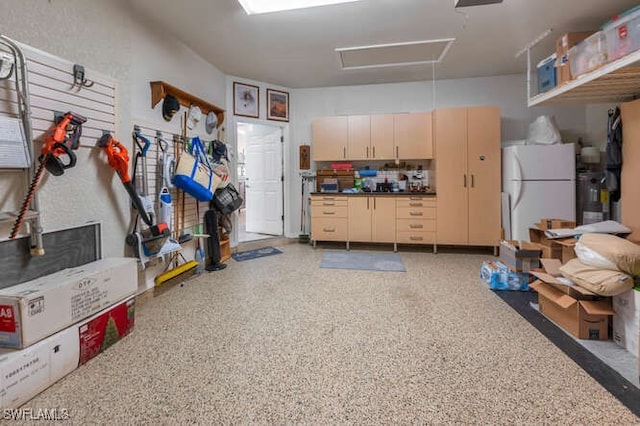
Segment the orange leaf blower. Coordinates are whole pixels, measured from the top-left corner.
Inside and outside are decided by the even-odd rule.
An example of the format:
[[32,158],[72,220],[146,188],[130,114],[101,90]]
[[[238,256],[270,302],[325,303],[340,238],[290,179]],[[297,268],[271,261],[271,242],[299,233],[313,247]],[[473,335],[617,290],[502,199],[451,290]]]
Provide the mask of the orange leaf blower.
[[135,186],[128,172],[129,166],[129,156],[127,148],[109,134],[105,134],[98,140],[98,146],[102,147],[107,155],[109,166],[115,170],[129,195],[135,209],[148,228],[140,232],[141,241],[138,241],[137,233],[133,233],[127,237],[127,243],[132,246],[142,243],[142,247],[146,256],[154,255],[158,253],[170,235],[170,231],[166,223],[154,224],[152,219],[146,211],[142,202],[135,189]]

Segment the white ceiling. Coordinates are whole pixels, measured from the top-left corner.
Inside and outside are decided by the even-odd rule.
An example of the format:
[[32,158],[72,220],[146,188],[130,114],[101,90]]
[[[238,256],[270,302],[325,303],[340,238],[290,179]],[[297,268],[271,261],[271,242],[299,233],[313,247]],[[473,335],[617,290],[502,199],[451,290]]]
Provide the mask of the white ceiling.
[[536,62],[554,51],[555,38],[567,31],[582,31],[595,29],[612,16],[636,5],[637,0],[505,0],[500,4],[454,9],[454,0],[363,0],[358,2],[285,12],[247,16],[237,0],[130,0],[135,10],[155,25],[172,34],[226,74],[293,88],[333,86],[431,80],[433,73],[432,65],[418,65],[342,71],[336,48],[417,41],[432,39],[456,38],[442,63],[435,65],[436,79],[488,76],[520,73],[526,71],[526,60],[524,55],[516,59],[515,54],[548,29],[554,30],[533,52]]

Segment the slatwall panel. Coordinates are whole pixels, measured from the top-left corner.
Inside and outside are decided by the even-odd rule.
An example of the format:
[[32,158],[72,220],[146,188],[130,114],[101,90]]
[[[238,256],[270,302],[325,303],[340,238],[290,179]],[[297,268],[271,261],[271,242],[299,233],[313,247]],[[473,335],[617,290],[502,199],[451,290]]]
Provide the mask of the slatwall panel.
[[[37,163],[42,136],[55,124],[55,112],[65,113],[71,110],[87,118],[80,141],[80,149],[94,149],[97,140],[105,131],[116,132],[116,80],[86,68],[85,73],[86,78],[94,82],[92,87],[72,88],[73,78],[73,62],[60,58],[26,45],[18,43],[26,58],[29,84],[31,116],[31,124],[34,140],[34,156]],[[48,238],[49,234],[45,234],[45,257],[20,264],[14,264],[14,272],[20,276],[24,275],[33,278],[55,272],[70,264],[79,265],[95,259],[100,254],[101,239],[99,235],[95,239],[89,231],[84,237],[72,228],[55,234],[64,236],[66,231],[77,237],[72,245],[65,245]],[[28,188],[17,188],[15,184],[19,172],[5,172],[0,175],[0,188],[4,188],[5,196],[0,201],[0,211],[9,211],[18,209]],[[14,75],[6,80],[0,80],[0,115],[18,117],[17,95],[15,91],[15,70]],[[26,239],[22,238],[12,241],[1,242],[2,249],[20,248],[23,253]],[[47,261],[45,258],[65,258],[67,262]],[[0,43],[0,52],[8,53],[12,56],[6,46]],[[85,247],[80,253],[75,247]],[[88,258],[81,253],[93,253]]]
[[[172,231],[175,239],[181,234],[192,234],[197,233],[197,223],[202,224],[202,218],[205,212],[208,208],[208,202],[201,202],[199,208],[200,215],[198,219],[197,203],[195,199],[174,187],[171,191],[174,215],[174,225]],[[158,194],[161,187],[161,182],[162,170],[159,168],[161,152],[156,139],[156,134],[157,130],[147,126],[141,125],[137,125],[142,135],[151,141],[151,145],[147,153],[147,175],[149,193],[154,194],[156,214],[158,218]],[[166,132],[160,132],[162,139],[168,143],[167,154],[173,155],[177,159],[182,154],[184,147],[180,135],[173,134]],[[134,143],[130,156],[132,163],[137,148]],[[204,233],[204,227],[200,226],[200,233]],[[140,174],[141,164],[138,164],[138,174]],[[176,216],[182,217],[176,222]]]
[[[106,131],[115,132],[116,112],[116,84],[115,80],[88,69],[85,70],[85,76],[95,84],[91,87],[73,88],[73,63],[20,43],[27,60],[31,110],[31,122],[34,138],[38,140],[54,123],[54,111],[65,113],[69,111],[75,112],[87,118],[80,141],[81,146],[93,148],[97,139]],[[14,116],[18,115],[13,79],[0,81],[0,114]]]

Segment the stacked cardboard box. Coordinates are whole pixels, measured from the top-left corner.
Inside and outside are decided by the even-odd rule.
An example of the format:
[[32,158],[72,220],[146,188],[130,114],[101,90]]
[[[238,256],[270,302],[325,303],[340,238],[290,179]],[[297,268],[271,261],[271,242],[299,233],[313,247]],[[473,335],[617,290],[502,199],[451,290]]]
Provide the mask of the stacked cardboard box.
[[531,272],[538,280],[531,284],[531,288],[538,292],[538,299],[540,312],[569,333],[580,339],[609,340],[609,317],[614,314],[611,297],[602,297],[580,287],[561,277],[559,270],[561,263],[556,259],[541,259],[544,267],[544,272],[535,271]]
[[0,352],[0,409],[16,408],[130,332],[134,323],[134,298],[137,288],[137,260],[130,258],[110,258],[66,270],[28,282],[0,290],[0,346],[4,347]]
[[534,269],[540,268],[540,259],[542,252],[542,245],[535,243],[531,243],[523,241],[501,241],[500,248],[500,260],[514,272],[528,272]]

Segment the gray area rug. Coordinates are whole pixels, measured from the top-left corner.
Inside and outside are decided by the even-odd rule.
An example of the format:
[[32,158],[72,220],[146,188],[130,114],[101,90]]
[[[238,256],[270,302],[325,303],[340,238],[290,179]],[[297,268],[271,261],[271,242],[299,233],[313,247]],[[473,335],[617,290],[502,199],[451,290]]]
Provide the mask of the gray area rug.
[[320,264],[320,268],[339,269],[364,270],[382,271],[405,272],[407,271],[399,254],[395,253],[376,252],[364,251],[327,250]]

